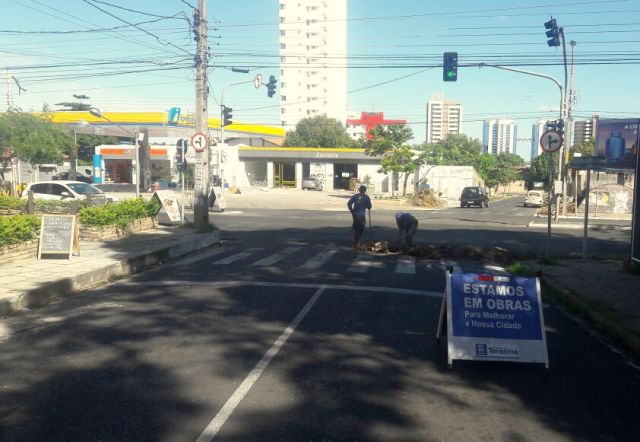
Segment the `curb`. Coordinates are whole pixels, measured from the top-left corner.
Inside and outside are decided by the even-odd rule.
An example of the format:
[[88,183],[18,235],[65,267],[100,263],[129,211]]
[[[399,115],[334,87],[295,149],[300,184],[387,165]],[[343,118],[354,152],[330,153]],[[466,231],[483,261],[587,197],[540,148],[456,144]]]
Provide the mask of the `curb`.
[[[591,309],[584,309],[578,316],[580,316],[594,326],[605,335],[611,338],[627,351],[632,354],[634,358],[640,359],[640,339],[635,338],[626,332],[624,328],[613,322],[608,318]],[[573,306],[577,306],[581,304],[576,300],[580,299],[580,295],[549,277],[545,277],[543,272],[542,279],[543,284],[559,294],[567,302]],[[567,313],[565,309],[561,308],[562,311],[569,316],[577,316],[571,313]]]
[[[589,224],[589,230],[600,231],[631,231],[631,227],[629,226],[610,225],[602,224]],[[570,229],[579,230],[584,229],[584,224],[568,223],[552,223],[552,229]],[[528,223],[526,227],[533,228],[547,228],[547,223],[537,223],[535,220]]]
[[110,282],[139,272],[147,267],[197,251],[219,242],[221,231],[217,230],[205,236],[201,234],[184,242],[159,249],[153,252],[130,257],[98,269],[74,276],[53,281],[39,287],[19,293],[7,300],[0,301],[0,317],[8,315],[29,309],[41,307],[61,300],[87,289],[106,284]]

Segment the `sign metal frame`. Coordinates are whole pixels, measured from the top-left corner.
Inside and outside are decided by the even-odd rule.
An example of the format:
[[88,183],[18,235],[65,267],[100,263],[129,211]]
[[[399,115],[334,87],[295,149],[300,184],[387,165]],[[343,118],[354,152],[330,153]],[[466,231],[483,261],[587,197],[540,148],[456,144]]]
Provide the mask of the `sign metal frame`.
[[197,132],[191,136],[191,144],[194,148],[195,152],[202,153],[209,145],[209,140],[206,134],[201,132]]

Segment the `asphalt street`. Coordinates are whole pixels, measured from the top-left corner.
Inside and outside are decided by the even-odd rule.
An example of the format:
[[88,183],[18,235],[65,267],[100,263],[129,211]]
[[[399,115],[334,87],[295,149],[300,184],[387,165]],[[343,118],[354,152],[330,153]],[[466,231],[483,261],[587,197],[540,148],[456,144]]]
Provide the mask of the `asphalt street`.
[[[377,256],[352,250],[348,214],[331,211],[289,211],[277,214],[267,210],[222,214],[212,217],[223,230],[222,245],[32,313],[0,321],[0,427],[2,440],[118,441],[123,440],[323,441],[532,440],[637,440],[640,435],[640,372],[617,353],[554,307],[544,306],[550,365],[548,373],[538,364],[456,362],[452,370],[447,367],[446,342],[436,342],[435,335],[447,265],[466,272],[489,271],[474,261],[429,261],[394,255]],[[522,232],[533,212],[505,201],[485,209],[451,209],[439,212],[418,212],[422,227],[418,242],[445,232],[456,240],[469,219],[488,225],[468,233],[470,238]],[[373,238],[394,239],[393,214],[373,211]]]

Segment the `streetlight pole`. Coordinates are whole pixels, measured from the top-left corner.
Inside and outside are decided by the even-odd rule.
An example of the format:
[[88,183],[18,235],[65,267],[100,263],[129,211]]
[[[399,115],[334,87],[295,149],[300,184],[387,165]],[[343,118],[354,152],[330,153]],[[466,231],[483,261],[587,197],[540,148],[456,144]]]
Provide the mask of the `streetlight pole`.
[[[479,63],[479,67],[481,68],[485,66],[496,68],[541,78],[545,78],[553,82],[558,87],[560,95],[560,106],[559,110],[560,114],[560,119],[562,122],[564,103],[564,98],[563,87],[555,78],[548,75],[530,71],[508,67],[483,63]],[[546,257],[548,258],[550,254],[551,224],[551,197],[553,194],[553,165],[552,158],[549,158],[549,188],[548,205],[546,249]],[[563,157],[559,151],[559,158]],[[561,173],[559,169],[558,173]]]
[[104,115],[96,108],[91,108],[89,111],[90,114],[98,118],[101,118],[107,121],[116,126],[126,133],[131,137],[134,146],[135,156],[135,174],[136,172],[135,188],[136,198],[140,197],[139,187],[140,189],[140,173],[139,154],[139,150],[135,134],[116,123]]
[[78,150],[77,135],[77,131],[79,127],[86,127],[90,125],[87,121],[83,120],[79,120],[74,126],[74,144],[71,150],[71,154],[69,155],[70,165],[70,180],[77,180],[77,162]]

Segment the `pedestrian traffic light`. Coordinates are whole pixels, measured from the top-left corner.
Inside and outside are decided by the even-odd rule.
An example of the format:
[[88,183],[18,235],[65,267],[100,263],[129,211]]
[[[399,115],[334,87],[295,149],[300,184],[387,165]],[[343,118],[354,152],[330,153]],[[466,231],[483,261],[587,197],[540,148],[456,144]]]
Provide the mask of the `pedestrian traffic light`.
[[558,27],[555,19],[551,18],[549,21],[544,23],[545,29],[547,29],[546,34],[547,38],[550,38],[547,42],[549,47],[556,47],[560,46],[560,31]]
[[222,126],[227,126],[232,124],[233,123],[232,118],[233,117],[232,113],[233,109],[229,107],[222,105],[222,109],[223,117]]
[[268,97],[272,98],[275,93],[276,85],[277,81],[274,75],[271,75],[267,84],[268,92]]
[[445,52],[443,55],[443,81],[447,82],[456,81],[457,79],[458,57],[458,52]]

